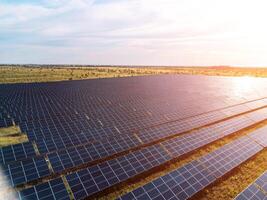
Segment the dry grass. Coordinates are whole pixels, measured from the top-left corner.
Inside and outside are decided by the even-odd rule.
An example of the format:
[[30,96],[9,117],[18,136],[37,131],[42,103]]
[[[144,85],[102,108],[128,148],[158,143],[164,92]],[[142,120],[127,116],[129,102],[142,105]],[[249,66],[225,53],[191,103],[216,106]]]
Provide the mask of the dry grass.
[[9,145],[16,144],[28,141],[27,135],[21,133],[19,127],[15,126],[11,126],[11,127],[4,128],[0,128],[0,147],[8,146]]
[[143,75],[164,74],[190,74],[201,75],[224,76],[248,76],[263,77],[267,77],[267,68],[244,68],[222,67],[137,67],[133,68],[125,67],[68,67],[64,66],[46,67],[20,67],[0,66],[0,83],[14,83],[37,82],[45,82],[54,81],[71,80],[88,79],[99,78],[118,77],[139,76]]

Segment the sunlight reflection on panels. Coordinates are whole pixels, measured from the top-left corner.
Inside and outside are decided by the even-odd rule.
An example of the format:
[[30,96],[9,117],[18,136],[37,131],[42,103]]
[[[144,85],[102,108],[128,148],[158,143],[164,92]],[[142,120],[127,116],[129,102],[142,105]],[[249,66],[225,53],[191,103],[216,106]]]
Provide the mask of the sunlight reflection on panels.
[[261,78],[257,79],[247,76],[245,77],[243,77],[232,79],[231,85],[232,83],[232,87],[231,89],[234,95],[242,97],[247,96],[249,93],[254,92],[260,91],[260,89],[264,89],[262,88],[267,86],[262,85]]

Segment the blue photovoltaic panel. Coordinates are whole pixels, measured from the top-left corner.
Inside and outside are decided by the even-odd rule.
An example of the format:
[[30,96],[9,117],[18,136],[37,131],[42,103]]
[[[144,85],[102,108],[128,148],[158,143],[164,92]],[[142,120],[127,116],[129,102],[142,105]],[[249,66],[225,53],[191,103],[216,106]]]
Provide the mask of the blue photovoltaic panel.
[[250,138],[245,136],[230,143],[210,153],[206,156],[204,156],[199,159],[201,163],[202,163],[218,178],[222,176],[249,158],[254,155],[258,152],[263,149],[263,148],[251,139]]
[[18,161],[35,156],[36,156],[36,154],[33,145],[29,142],[24,142],[26,143],[17,144],[4,147],[0,149],[0,158],[1,156],[0,162],[3,164],[7,164],[11,162]]
[[215,177],[198,161],[194,161],[190,163],[155,180],[119,198],[123,200],[138,199],[170,199],[175,200],[187,199],[214,181],[215,181]]
[[64,170],[81,164],[90,162],[98,159],[102,159],[106,157],[129,149],[137,146],[141,144],[139,140],[133,136],[125,135],[123,136],[119,136],[115,138],[108,140],[104,140],[93,143],[75,147],[48,154],[48,157],[51,163],[54,172],[60,172]]
[[237,200],[266,200],[267,198],[267,171],[263,173],[255,182],[250,185],[235,198]]
[[12,119],[8,118],[3,118],[5,119],[0,119],[0,127],[9,127],[13,125],[13,123]]
[[39,158],[28,159],[24,161],[20,161],[4,166],[5,169],[7,169],[6,173],[8,173],[7,175],[10,179],[11,184],[14,186],[26,183],[37,179],[43,177],[50,175],[50,170],[49,172],[48,166],[44,158],[41,157]]
[[263,192],[264,191],[266,195],[267,193],[267,171],[264,172],[266,173],[262,173],[264,174],[260,176],[255,182],[255,184],[261,188]]
[[41,200],[47,199],[48,200],[66,200],[70,199],[66,188],[61,178],[57,178],[45,183],[40,184],[30,188],[25,189],[19,192],[20,199],[23,200],[32,200],[36,199]]
[[[197,160],[193,161],[188,164],[161,177],[121,197],[121,199],[188,199],[206,186],[213,182],[218,178],[225,174],[249,158],[254,155],[262,149],[262,147],[248,137],[245,136],[214,151],[204,156]],[[199,180],[203,180],[203,184],[196,184]],[[191,168],[187,169],[189,165]],[[175,174],[175,177],[172,175]]]
[[260,144],[265,147],[267,147],[267,128],[265,125],[265,127],[258,129],[252,133],[248,135]]
[[148,170],[161,164],[165,162],[171,158],[168,155],[159,145],[155,145],[129,154],[116,159],[110,160],[101,164],[84,169],[66,176],[68,182],[74,195],[75,199],[82,199],[95,193],[103,190],[115,184],[119,183]]
[[[111,79],[73,81],[65,81],[53,83],[9,84],[0,84],[0,126],[8,126],[15,122],[24,133],[28,134],[29,140],[35,142],[42,158],[43,154],[47,155],[51,161],[53,170],[60,173],[64,170],[111,156],[124,151],[159,140],[173,135],[209,124],[225,118],[234,115],[267,105],[267,80],[254,79],[253,85],[244,92],[240,90],[237,95],[236,85],[240,85],[239,78],[230,78],[199,76],[165,75],[167,76],[154,76]],[[36,156],[30,143],[14,145],[0,149],[0,162],[4,167],[7,176],[13,184],[22,184],[50,174],[45,159],[35,160]],[[207,129],[204,133],[207,137],[201,140],[192,134],[181,143],[177,140],[172,140],[173,143],[164,143],[164,148],[170,151],[173,157],[178,156],[254,123],[266,119],[267,115],[267,109],[262,109],[253,113],[245,119],[240,118],[240,122],[235,122],[212,127],[222,134],[209,134]],[[117,158],[115,163],[104,162],[110,167],[100,165],[102,171],[119,165],[118,176],[105,177],[109,186],[116,183],[117,179],[120,181],[149,169],[154,166],[164,163],[164,159],[160,155],[158,160],[149,157],[148,153],[138,153],[130,152],[129,157]],[[99,178],[96,186],[101,189],[106,187],[106,183]],[[85,187],[88,194],[90,189]],[[140,142],[135,136],[139,136]],[[152,161],[146,161],[148,157]],[[255,151],[251,150],[251,155]]]

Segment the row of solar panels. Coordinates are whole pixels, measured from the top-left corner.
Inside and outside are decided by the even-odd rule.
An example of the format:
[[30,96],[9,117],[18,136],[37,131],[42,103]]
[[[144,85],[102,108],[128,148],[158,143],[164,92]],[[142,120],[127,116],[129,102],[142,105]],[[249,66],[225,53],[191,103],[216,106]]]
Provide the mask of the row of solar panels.
[[[44,102],[37,107],[31,106],[36,109],[32,111],[27,109],[32,107],[28,106],[26,108],[14,103],[6,108],[9,114],[14,118],[15,122],[20,123],[24,122],[22,118],[24,118],[28,115],[32,115],[33,114],[38,115],[38,113],[47,113],[43,118],[48,118],[55,119],[59,115],[66,117],[75,113],[74,109],[71,109],[68,111],[69,104],[63,104],[64,102],[61,98],[57,103],[53,98],[53,102]],[[125,106],[125,109],[119,110],[112,110],[112,107],[109,107],[104,110],[99,110],[98,112],[98,108],[88,111],[86,111],[86,107],[79,109],[78,112],[85,113],[93,120],[99,118],[103,124],[110,123],[110,121],[114,124],[117,120],[120,124],[125,120],[130,121],[128,122],[134,121],[133,118],[147,118],[150,116],[146,115],[141,115],[144,117],[140,117],[142,110],[138,110],[138,112],[133,112],[130,106]],[[160,113],[155,112],[159,107],[150,108],[150,105],[146,105],[143,112],[156,113],[152,116],[162,116],[164,113],[167,114],[171,112],[175,115],[181,116],[191,114],[188,111],[190,108],[193,113],[198,113],[202,112],[201,107],[198,106],[198,109],[192,109],[195,107],[191,104],[195,102],[193,100],[189,107],[187,104],[187,110],[183,107],[179,107],[179,111],[174,108],[162,110],[164,112],[158,112]],[[64,105],[64,109],[59,109],[58,102],[60,102]],[[34,115],[31,119],[39,120],[39,118]],[[137,108],[142,107],[138,104],[132,104]],[[211,105],[209,105],[208,109],[211,109]],[[29,118],[26,122],[30,122]],[[225,104],[220,107],[226,106]],[[94,122],[97,123],[97,120]],[[97,111],[97,113],[93,113]]]
[[[16,114],[16,117],[27,117],[28,114],[33,115],[32,119],[36,119],[39,113],[47,112],[48,118],[54,111],[58,111],[60,114],[60,107],[64,106],[64,109],[62,110],[62,114],[69,110],[66,108],[70,108],[70,103],[74,103],[66,100],[67,99],[72,98],[74,94],[70,92],[67,96],[61,97],[63,96],[53,95],[52,96],[51,91],[43,94],[39,94],[39,96],[37,91],[29,94],[33,97],[33,104],[27,96],[26,98],[20,94],[15,97],[12,96],[12,101],[6,100],[7,104],[5,109],[8,109],[11,114]],[[149,104],[144,104],[144,99],[142,95],[142,101],[141,101],[135,97],[129,104],[129,96],[126,102],[119,103],[121,96],[116,99],[117,106],[112,105],[108,104],[105,108],[103,105],[92,106],[96,99],[90,102],[90,98],[81,98],[75,100],[79,102],[75,107],[76,110],[83,112],[92,113],[94,118],[102,113],[109,112],[112,114],[112,109],[114,113],[116,108],[132,108],[132,106],[136,104],[135,108],[139,111],[132,114],[137,114],[142,113],[140,109],[150,110],[156,114],[161,114],[154,111],[163,110],[165,104],[162,102],[168,102],[168,104],[173,101],[179,103],[179,105],[182,105],[181,99],[184,103],[185,100],[178,97],[174,98],[169,95],[167,96],[157,96],[158,100],[154,103],[153,99],[149,99]],[[117,114],[127,117],[127,116],[123,114],[122,110],[118,110]],[[191,100],[194,106],[195,99],[190,99],[186,99],[188,103]],[[198,99],[201,103],[201,98],[206,99],[198,94]],[[19,102],[24,99],[25,102],[22,104]],[[96,97],[104,99],[108,97],[102,96],[103,97]],[[163,97],[164,101],[157,101]],[[160,103],[162,107],[157,107],[158,103]],[[109,96],[107,101],[110,101]],[[212,104],[212,101],[208,102]],[[49,106],[43,106],[48,104]],[[9,109],[10,106],[13,109]],[[28,92],[27,90],[24,92]],[[57,103],[61,102],[61,104]],[[46,116],[43,117],[47,118]],[[213,101],[216,102],[216,100]]]
[[[199,91],[189,92],[185,89],[177,92],[177,86],[172,86],[153,91],[142,87],[124,91],[115,87],[112,80],[110,85],[99,85],[97,81],[91,83],[98,87],[92,88],[89,81],[83,82],[75,82],[52,84],[37,84],[1,86],[0,100],[3,104],[0,108],[1,119],[12,119],[21,126],[22,131],[28,134],[30,142],[3,148],[0,153],[0,161],[4,166],[7,175],[14,186],[34,181],[37,179],[49,176],[55,172],[67,171],[80,165],[97,163],[102,159],[110,159],[110,157],[119,153],[124,153],[135,148],[140,148],[141,145],[151,145],[151,142],[157,142],[185,131],[211,123],[227,117],[267,105],[265,99],[249,102],[249,100],[264,97],[264,91],[259,94],[255,92],[249,94],[245,97],[238,96],[234,97],[233,93],[226,91],[222,93],[215,89],[202,95]],[[237,128],[231,131],[239,130],[243,123],[248,125],[262,120],[264,115],[259,111],[250,115],[250,119],[243,119],[238,122],[233,122],[233,127],[237,123]],[[194,115],[213,110],[217,111],[197,116]],[[109,87],[119,93],[114,94],[111,90],[107,93]],[[223,107],[243,103],[222,110]],[[165,84],[151,81],[161,87]],[[40,152],[42,156],[36,155],[35,149]],[[53,168],[48,167],[47,157]],[[127,80],[127,88],[133,88]],[[184,144],[179,142],[178,148]],[[196,116],[188,119],[183,119],[191,116]],[[216,129],[222,131],[228,128]],[[198,145],[204,145],[200,141]],[[186,149],[187,145],[180,149]],[[34,149],[35,143],[38,148]]]
[[[112,170],[106,170],[107,173],[116,172],[113,176],[119,176],[121,173],[116,171],[127,171],[128,165],[123,168],[123,164],[125,160],[129,161],[134,168],[130,170],[129,174],[121,176],[121,179],[115,180],[113,184],[117,184],[117,183],[146,171],[162,164],[171,159],[176,158],[187,153],[237,131],[255,123],[242,116],[241,116],[201,129],[190,134],[188,134],[162,142],[158,144],[133,152],[121,157],[116,158],[94,166],[88,169],[101,168],[100,166],[112,166]],[[38,157],[36,158],[31,158],[24,161],[14,163],[4,166],[4,170],[10,185],[15,186],[29,182],[52,175],[53,173],[49,168],[44,157]],[[92,155],[85,146],[54,153],[48,155],[53,171],[59,173],[63,171],[89,162],[93,160]],[[98,188],[104,189],[107,185],[103,188],[98,185]],[[99,191],[94,188],[94,192]],[[106,151],[106,153],[110,153],[110,151]],[[90,150],[90,145],[87,146]],[[112,163],[117,163],[113,166]],[[265,120],[267,117],[265,114]],[[134,160],[130,159],[134,158]]]
[[[76,120],[71,120],[75,115],[72,108],[72,113],[71,117],[66,120],[61,120],[64,122],[56,123],[55,124],[54,117],[58,115],[52,115],[51,119],[49,123],[45,123],[41,126],[40,122],[37,120],[35,125],[30,126],[29,120],[21,126],[23,132],[31,133],[36,131],[37,132],[44,132],[44,137],[48,133],[52,133],[57,132],[61,137],[65,138],[65,134],[73,134],[78,133],[84,130],[93,130],[91,125],[86,126],[87,120],[80,121],[80,120],[74,121]],[[146,121],[142,119],[138,120],[132,120],[126,121],[125,118],[133,112],[127,112],[126,115],[124,114],[123,120],[119,124],[115,126],[121,133],[128,132],[129,129],[132,129],[138,126],[140,128],[144,128],[151,125],[151,124],[155,124],[157,120],[154,115],[151,119]],[[53,114],[53,111],[58,105],[57,99],[60,103],[61,98],[52,99],[56,96],[54,95],[48,100],[51,100],[50,104],[46,105],[39,104],[41,105],[37,109],[39,113],[43,106],[49,115]],[[195,112],[203,112],[201,108],[193,109],[191,104],[185,112],[178,112],[175,110],[172,112],[180,115],[178,116],[185,116],[189,114],[192,115],[197,113]],[[29,111],[29,109],[25,109],[25,107],[20,108],[18,104],[14,112],[14,104],[12,107],[16,119],[17,118],[16,113],[21,113],[19,114],[26,116]],[[116,120],[111,118],[115,114],[108,111],[113,108],[110,108],[106,111],[108,115],[109,120],[102,120],[101,123],[98,123],[98,126],[106,122],[112,123]],[[64,110],[61,109],[62,113],[70,107],[64,104]],[[115,118],[118,119],[118,114],[125,113],[121,111],[114,113],[116,114]],[[34,99],[40,99],[45,94],[41,93],[40,95]],[[164,122],[164,118],[159,118],[157,122]],[[35,140],[39,140],[41,137],[33,135]],[[102,132],[106,133],[109,128],[110,127],[106,127]],[[204,110],[211,109],[212,105],[209,105],[207,109],[206,106]],[[95,135],[95,132],[101,132],[98,130],[93,131],[92,135]],[[84,112],[85,107],[82,107],[81,112]],[[167,116],[169,121],[170,116],[173,117],[170,113],[169,117]],[[53,108],[50,108],[51,104],[54,106]],[[134,107],[139,107],[140,105],[138,104]],[[114,128],[114,124],[112,126],[110,129]],[[135,114],[140,112],[139,109]],[[66,104],[70,103],[66,100]],[[31,108],[31,105],[26,107]],[[168,111],[166,115],[169,114],[169,109]],[[158,116],[162,116],[160,113]],[[30,139],[34,139],[31,136]],[[142,100],[140,104],[142,105]],[[48,103],[49,101],[44,102]],[[147,104],[145,108],[149,106],[147,106]],[[96,123],[100,121],[98,120]],[[48,129],[48,131],[45,130]],[[178,98],[173,98],[176,99]],[[52,126],[47,126],[50,125]],[[54,138],[54,133],[53,136]],[[59,111],[60,112],[60,108]],[[25,111],[26,110],[26,114]]]
[[[196,127],[208,124],[221,119],[228,116],[238,114],[239,112],[243,112],[248,111],[247,105],[246,107],[237,106],[232,108],[224,109],[223,112],[218,111],[194,117],[181,121],[168,123],[161,126],[145,129],[138,134],[143,142],[151,141],[157,137],[160,138],[166,136],[166,132],[178,133],[189,130]],[[85,131],[80,134],[75,134],[71,136],[68,134],[59,133],[46,129],[46,132],[43,134],[44,130],[40,131],[43,136],[47,135],[48,132],[50,132],[50,137],[42,138],[40,134],[38,135],[39,141],[37,141],[37,147],[41,153],[45,153],[57,150],[75,145],[79,145],[85,143],[91,143],[98,140],[112,136],[119,137],[120,132],[114,128],[107,131],[107,129],[100,130],[87,132]],[[4,152],[9,151],[12,157],[12,150],[6,150],[9,148],[3,148]],[[9,162],[13,158],[6,158]],[[256,107],[257,106],[261,106],[262,104],[259,105],[254,103]],[[229,115],[225,115],[226,112]],[[17,156],[13,156],[14,159]],[[125,135],[125,133],[120,135]],[[13,147],[11,146],[9,149]],[[31,134],[32,132],[28,133]]]
[[[116,144],[114,141],[106,140],[106,143],[90,144],[82,146],[71,148],[61,151],[48,154],[48,157],[52,165],[54,172],[60,172],[68,168],[76,167],[79,165],[83,164],[104,158],[120,152],[128,150],[141,144],[136,138],[132,137],[128,137],[126,141],[125,135],[123,140]],[[180,138],[185,142],[180,142],[175,147],[178,148],[182,151],[186,151],[186,149],[190,148],[190,144],[195,144],[199,143],[202,144],[207,142],[207,138],[210,139],[217,139],[215,134],[211,136],[205,135],[201,132],[205,131],[209,133],[218,132],[226,134],[234,132],[255,123],[255,121],[250,120],[242,116],[240,116],[224,122],[222,122],[200,130],[198,135],[192,137],[191,135],[186,135]],[[25,177],[27,174],[23,170],[30,162],[32,166],[39,166],[35,164],[35,159],[32,158],[35,154],[32,146],[28,143],[28,147],[25,145],[15,145],[15,147],[21,147],[16,150],[22,150],[26,155],[31,155],[30,158],[21,162],[17,162],[4,166],[5,169],[8,170],[7,176],[11,178],[12,185],[16,185],[23,184],[27,182],[31,181],[37,178],[41,178],[38,173],[38,168],[35,170],[36,172],[33,179]],[[169,146],[167,141],[166,145],[162,144],[171,152],[173,152],[172,149],[174,146],[169,139]],[[5,155],[5,161],[11,158],[8,152],[2,151],[2,155]],[[266,115],[264,116],[260,120],[266,119]],[[49,173],[43,175],[46,176],[51,174]],[[13,153],[15,148],[13,148],[11,154]],[[39,158],[43,158],[43,162],[45,157],[37,157]],[[25,149],[28,149],[27,154],[26,153]],[[47,167],[46,171],[49,172]]]
[[[34,129],[27,132],[30,139],[40,140],[40,148],[43,149],[48,145],[41,143],[54,143],[50,140],[59,140],[56,142],[62,143],[60,140],[67,140],[68,145],[71,144],[69,136],[72,135],[71,139],[79,141],[79,137],[82,137],[81,132],[86,135],[87,141],[97,140],[111,136],[115,137],[119,134],[128,134],[133,131],[125,130],[126,125],[122,126],[123,125],[118,126],[114,126],[109,128],[90,129],[83,125],[87,123],[81,123],[75,130],[71,124],[65,124],[65,126],[60,125],[60,128],[58,125],[50,126],[46,127],[42,129]],[[205,124],[205,117],[211,117],[214,115],[222,115],[220,116],[213,116],[218,118],[221,117],[221,119],[231,114],[235,114],[239,112],[244,112],[250,110],[252,106],[248,107],[246,103],[245,105],[241,105],[223,110],[221,114],[220,111],[213,112],[206,115],[202,115],[203,117],[203,124]],[[196,122],[192,121],[202,117],[198,116],[196,117],[192,117],[189,119],[185,120],[183,125],[183,121],[171,122],[166,125],[170,124],[170,126],[175,123],[178,124],[175,126],[189,126],[188,129],[190,129],[191,124]],[[137,127],[135,132],[145,127],[145,125],[142,126],[142,122],[135,126]],[[264,105],[262,102],[259,102],[259,105],[254,104],[253,108],[257,108],[256,106],[266,105],[266,101]],[[52,151],[50,150],[44,150],[47,151]],[[212,121],[210,118],[209,121]],[[214,121],[217,119],[212,120]],[[252,103],[247,103],[250,104]]]
[[188,199],[207,186],[214,182],[219,178],[239,165],[263,149],[267,147],[267,142],[262,146],[257,143],[261,142],[261,137],[267,137],[267,127],[256,131],[251,135],[245,136],[230,143],[220,148],[189,163],[154,180],[141,187],[140,187],[129,193],[121,197],[122,200],[139,199]]
[[[221,147],[214,151],[188,163],[183,166],[164,175],[144,185],[119,198],[121,199],[187,199],[195,195],[201,190],[215,181],[263,149],[267,147],[267,142],[263,143],[262,138],[266,138],[267,132],[267,128],[265,127],[252,132],[253,133],[235,140],[232,142]],[[97,192],[123,181],[136,174],[140,174],[146,169],[150,169],[171,159],[171,158],[160,145],[156,145],[142,152],[136,153],[131,156],[109,161],[96,166],[90,167],[68,175],[66,177],[67,182],[70,187],[75,199],[83,199]],[[21,199],[25,198],[30,199],[68,199],[69,196],[61,178],[58,178],[21,191],[17,194]],[[249,195],[254,191],[253,195],[260,195],[257,197],[264,197],[258,193],[263,191],[256,186],[262,187],[265,190],[266,182],[266,175],[264,175],[251,186],[243,193],[236,199],[245,199],[242,197],[246,196],[246,199],[251,199]],[[265,146],[258,145],[259,142]]]
[[[93,158],[97,157],[102,158],[103,154],[107,156],[108,152],[110,152],[109,154],[117,153],[142,144],[146,144],[159,139],[162,139],[175,133],[176,134],[210,123],[223,118],[225,116],[220,113],[215,115],[211,113],[203,116],[197,117],[184,121],[185,126],[181,126],[181,121],[179,124],[175,123],[166,124],[148,129],[146,129],[142,132],[137,134],[138,138],[134,136],[131,136],[126,134],[116,135],[116,137],[107,140],[108,135],[106,135],[105,139],[101,138],[103,140],[98,140],[98,142],[92,143],[89,136],[85,134],[81,134],[76,137],[77,138],[76,143],[74,135],[70,138],[67,134],[63,140],[56,140],[56,136],[50,138],[51,142],[47,139],[37,143],[38,150],[42,153],[52,152],[55,150],[65,149],[71,147],[71,146],[89,144],[86,146],[91,146],[91,152],[95,152]],[[10,162],[22,160],[36,155],[32,144],[30,142],[14,145],[13,145],[0,149],[0,162],[6,164],[10,163]],[[253,115],[260,116],[260,120],[264,119],[264,114],[259,114],[265,110],[263,109],[249,114],[253,120]]]
[[[55,130],[59,132],[66,132],[70,131],[72,133],[78,133],[82,131],[91,130],[96,130],[96,132],[104,128],[106,129],[115,127],[122,133],[132,131],[137,129],[141,129],[160,123],[167,123],[168,121],[172,121],[187,117],[188,112],[184,113],[182,112],[178,112],[182,117],[173,116],[171,117],[167,115],[163,115],[161,114],[157,116],[149,117],[139,119],[131,120],[133,119],[127,120],[125,116],[123,121],[116,125],[115,121],[112,117],[112,115],[109,115],[109,120],[102,121],[97,118],[97,120],[93,121],[94,118],[89,118],[89,119],[84,116],[79,116],[76,121],[76,117],[68,117],[65,119],[56,120],[53,118],[49,118],[45,120],[41,121],[40,120],[28,122],[28,121],[20,124],[21,130],[26,133],[37,130],[50,129]],[[251,102],[239,105],[239,109],[247,110],[266,105],[266,100],[257,100],[259,101]],[[197,113],[193,113],[193,114],[189,116],[193,116]],[[38,139],[39,135],[34,138]],[[106,121],[109,124],[105,124]]]

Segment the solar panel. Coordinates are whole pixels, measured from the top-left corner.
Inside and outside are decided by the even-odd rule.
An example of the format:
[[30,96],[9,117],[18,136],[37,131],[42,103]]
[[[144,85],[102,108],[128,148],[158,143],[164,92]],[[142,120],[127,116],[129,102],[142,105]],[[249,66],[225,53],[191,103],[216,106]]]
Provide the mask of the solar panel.
[[163,176],[158,178],[151,182],[119,198],[123,200],[136,199],[187,199],[198,191],[199,191],[215,180],[215,178],[199,161],[194,161],[182,167]]
[[149,147],[112,160],[107,161],[101,164],[90,167],[68,175],[66,177],[69,184],[73,193],[74,193],[75,199],[79,199],[84,198],[102,190],[113,185],[121,182],[129,178],[148,170],[165,162],[171,158],[168,155],[159,145],[154,145],[156,146]]
[[[209,114],[204,116],[205,117],[201,116],[180,121],[174,122],[169,123],[158,126],[152,127],[141,131],[137,134],[143,142],[144,143],[148,143],[174,134],[178,134],[198,127],[207,124],[214,122],[214,119],[214,118],[210,118]],[[234,129],[238,130],[240,126],[241,125],[238,124],[242,122],[244,127],[252,125],[255,121],[248,119],[244,117],[240,117],[238,122],[237,120],[236,123],[238,126],[232,126],[233,124],[231,125],[233,130],[234,132]],[[251,116],[253,116],[257,114],[262,111],[254,111],[256,112],[246,114],[245,116],[249,118]],[[262,120],[263,119],[258,119],[257,122]],[[218,119],[219,118],[215,118],[217,121]],[[225,115],[221,115],[224,116],[225,118]]]
[[0,127],[9,127],[13,125],[13,123],[12,119],[8,118],[2,118],[4,119],[0,119]]
[[40,157],[41,158],[33,158],[22,161],[20,161],[4,166],[3,165],[4,169],[7,169],[6,173],[9,173],[6,175],[10,178],[10,182],[11,182],[13,186],[15,186],[29,182],[37,179],[43,177],[50,175],[50,170],[49,172],[48,166],[44,158]]
[[233,115],[237,113],[242,113],[247,111],[251,109],[245,104],[241,104],[234,107],[231,107],[224,109],[223,110],[224,113],[229,116]]
[[263,172],[263,176],[262,174],[255,182],[255,184],[261,188],[263,192],[264,191],[266,195],[267,191],[267,170],[264,174]]
[[218,178],[220,177],[234,168],[258,152],[263,149],[262,147],[248,137],[245,136],[230,143],[210,153],[206,156],[199,158],[200,162],[204,165]]
[[[149,183],[121,197],[120,199],[187,199],[189,198],[205,187],[249,158],[254,155],[262,149],[262,147],[249,138],[245,136],[230,143],[208,154],[203,156],[199,159],[193,161],[188,164],[177,169],[165,175],[160,177]],[[203,184],[196,184],[198,180]],[[192,171],[188,170],[188,166],[190,166]],[[173,174],[177,175],[174,178]]]
[[107,157],[108,156],[121,152],[141,144],[139,140],[135,137],[131,137],[128,135],[120,135],[115,138],[108,140],[104,140],[97,142],[71,148],[57,152],[52,153],[47,155],[50,161],[53,168],[54,172],[60,172],[68,168],[76,166],[80,164],[86,163]]
[[[27,133],[30,141],[35,141],[41,155],[38,163],[33,147],[31,143],[14,145],[0,149],[0,162],[4,167],[9,179],[19,184],[38,179],[50,173],[42,154],[47,154],[52,164],[53,171],[60,173],[64,170],[101,159],[105,159],[118,153],[149,143],[220,120],[226,117],[234,115],[267,105],[266,96],[267,87],[266,81],[255,79],[255,87],[238,95],[232,86],[236,79],[232,78],[205,77],[199,76],[154,76],[152,77],[139,77],[116,79],[73,81],[66,81],[55,83],[11,84],[6,85],[0,84],[0,126],[8,126],[14,122],[19,125],[22,131]],[[227,124],[221,123],[214,125],[212,130],[206,129],[201,133],[187,135],[161,144],[175,157],[183,154],[261,120],[266,119],[267,115],[266,109],[262,109],[236,121]],[[149,162],[137,153],[129,153],[129,158],[118,157],[116,163],[108,163],[108,165],[117,166],[118,162],[122,171],[115,171],[120,175],[118,177],[110,175],[105,177],[109,184],[124,180],[152,167],[163,163],[164,159],[159,156],[160,161],[153,158]],[[101,180],[95,187],[106,188],[106,183]],[[43,166],[44,173],[36,169],[35,164]],[[123,165],[132,159],[127,169]],[[215,134],[209,134],[213,129],[219,131]],[[109,167],[101,165],[101,172]],[[144,156],[150,159],[150,155]]]
[[267,198],[267,171],[263,173],[256,181],[251,184],[234,199],[238,200],[251,200],[255,199],[260,200],[266,200]]
[[250,108],[251,109],[255,109],[261,107],[266,106],[266,103],[264,99],[259,99],[261,100],[258,100],[246,103],[246,106]]
[[267,147],[267,127],[263,127],[263,128],[258,129],[252,133],[248,135],[260,144],[265,147]]
[[0,163],[5,164],[7,164],[11,162],[18,161],[31,157],[36,156],[36,154],[33,146],[30,142],[27,142],[23,143],[12,145],[6,147],[0,148],[0,154],[1,160],[0,158]]
[[[97,140],[93,139],[93,137],[88,136],[86,132],[84,132],[79,134],[73,135],[66,135],[66,137],[62,137],[65,135],[54,134],[53,137],[48,137],[39,139],[36,143],[40,153],[46,153],[58,150],[67,148],[73,146],[80,145],[88,143],[94,143],[96,144],[100,142],[98,141],[106,141],[105,143],[106,146],[110,139],[114,142],[111,143],[116,143],[114,146],[117,144],[120,146],[131,146],[134,144],[140,143],[136,138],[131,135],[133,134],[124,134],[124,135],[116,133],[116,136],[107,138],[108,137],[104,137],[100,139],[98,138]],[[90,135],[92,134],[94,133],[90,133]]]
[[62,200],[70,199],[70,198],[64,184],[62,180],[62,178],[57,178],[45,183],[40,184],[30,188],[25,189],[19,192],[20,199],[23,200],[37,199],[42,200],[46,199]]
[[266,119],[267,117],[267,108],[265,108],[258,110],[258,111],[250,116],[251,119],[255,121],[261,121]]

